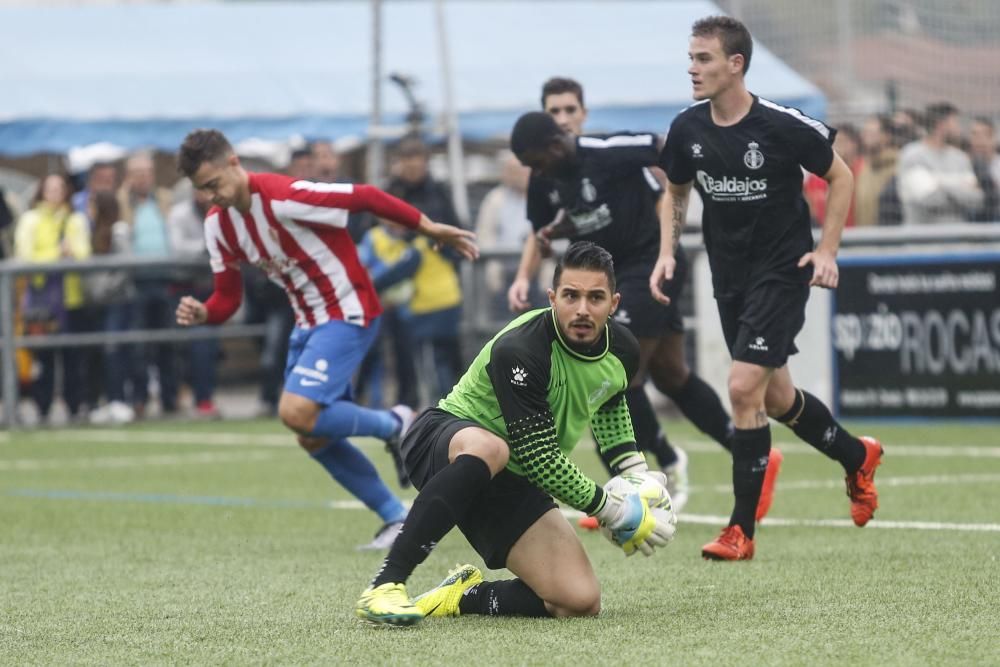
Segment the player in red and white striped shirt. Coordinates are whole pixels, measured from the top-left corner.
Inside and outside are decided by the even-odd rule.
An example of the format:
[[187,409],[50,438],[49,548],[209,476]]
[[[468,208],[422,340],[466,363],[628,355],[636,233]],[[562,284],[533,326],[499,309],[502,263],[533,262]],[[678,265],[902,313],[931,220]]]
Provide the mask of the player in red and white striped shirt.
[[410,205],[369,185],[312,183],[281,175],[246,172],[225,136],[215,130],[196,130],[187,136],[178,153],[179,170],[190,178],[195,188],[209,194],[214,205],[205,219],[205,237],[216,285],[213,293],[204,303],[185,295],[177,310],[177,322],[184,326],[223,323],[238,309],[242,298],[241,262],[255,265],[286,290],[296,318],[296,326],[290,338],[285,383],[278,414],[286,426],[298,434],[299,443],[339,482],[381,516],[385,524],[370,546],[389,547],[406,512],[400,502],[387,488],[368,459],[345,438],[349,436],[374,436],[394,443],[412,420],[412,410],[400,405],[390,411],[366,409],[352,402],[351,377],[374,341],[382,308],[346,229],[349,213],[362,210],[412,229],[474,260],[478,255],[473,232],[433,222]]

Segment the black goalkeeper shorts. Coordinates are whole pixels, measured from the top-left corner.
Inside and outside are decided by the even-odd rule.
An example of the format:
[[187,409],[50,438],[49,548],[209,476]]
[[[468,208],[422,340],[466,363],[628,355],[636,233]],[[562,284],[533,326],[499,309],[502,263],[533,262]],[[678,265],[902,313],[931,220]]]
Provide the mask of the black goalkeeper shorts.
[[793,341],[805,323],[805,311],[810,289],[807,282],[768,281],[757,284],[738,297],[716,299],[724,336],[733,360],[770,368],[780,368],[787,363],[788,357],[799,352]]
[[[549,495],[523,477],[505,469],[492,479],[458,522],[458,527],[491,570],[506,567],[507,557],[513,545],[543,515],[558,506]],[[405,466],[412,484],[419,490],[447,465],[449,444],[454,434],[467,427],[483,427],[472,421],[460,418],[438,408],[430,408],[419,415],[403,439],[401,450]]]

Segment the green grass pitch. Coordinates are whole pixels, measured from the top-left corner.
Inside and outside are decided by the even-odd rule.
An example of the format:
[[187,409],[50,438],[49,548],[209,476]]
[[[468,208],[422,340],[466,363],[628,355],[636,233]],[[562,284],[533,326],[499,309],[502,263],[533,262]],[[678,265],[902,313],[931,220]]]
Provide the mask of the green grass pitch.
[[[603,585],[603,612],[595,619],[548,620],[483,618],[429,619],[412,629],[375,628],[355,621],[352,605],[380,562],[380,554],[357,552],[355,546],[370,539],[378,524],[296,447],[277,423],[256,421],[214,424],[160,423],[121,429],[0,433],[0,665],[128,664],[575,665],[845,665],[1000,664],[1000,426],[848,424],[854,432],[881,436],[887,453],[877,476],[882,506],[867,529],[852,527],[839,466],[799,443],[780,425],[772,429],[786,456],[770,518],[758,531],[756,559],[745,564],[701,561],[699,547],[714,537],[731,507],[728,457],[685,423],[667,423],[672,440],[690,450],[693,493],[672,545],[652,558],[626,558],[597,534],[580,534]],[[432,587],[456,562],[483,564],[458,533],[451,533],[409,581],[411,595]],[[388,455],[373,441],[361,442],[388,478],[394,480]],[[574,457],[590,473],[601,479],[591,444],[583,444]]]

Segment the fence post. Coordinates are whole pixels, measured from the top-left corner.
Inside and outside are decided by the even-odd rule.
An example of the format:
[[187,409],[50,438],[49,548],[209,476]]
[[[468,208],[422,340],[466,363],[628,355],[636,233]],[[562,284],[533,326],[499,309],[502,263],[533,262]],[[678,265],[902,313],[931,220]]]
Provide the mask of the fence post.
[[18,384],[18,373],[14,342],[14,286],[15,282],[13,274],[0,268],[0,379],[2,379],[2,393],[4,409],[4,421],[7,428],[14,428],[17,424]]

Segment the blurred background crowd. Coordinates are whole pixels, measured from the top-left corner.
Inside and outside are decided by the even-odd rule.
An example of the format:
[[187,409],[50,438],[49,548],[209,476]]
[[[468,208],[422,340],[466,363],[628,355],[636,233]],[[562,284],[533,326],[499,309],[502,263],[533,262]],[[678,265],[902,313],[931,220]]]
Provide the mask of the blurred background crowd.
[[[156,155],[142,150],[112,161],[96,161],[83,173],[51,172],[40,178],[29,193],[0,192],[0,245],[3,255],[31,263],[109,255],[206,260],[201,222],[210,205],[184,181],[158,176]],[[855,195],[847,227],[912,226],[949,222],[996,224],[1000,221],[1000,158],[993,121],[986,117],[964,118],[957,107],[945,102],[868,117],[859,125],[841,123],[835,146],[856,175]],[[387,308],[381,342],[364,365],[357,389],[367,405],[428,404],[446,393],[465,367],[461,343],[462,279],[457,257],[437,250],[406,231],[359,214],[351,217],[349,230]],[[157,415],[177,415],[183,390],[189,414],[210,419],[220,415],[213,399],[221,350],[218,340],[208,339],[186,343],[126,344],[24,352],[20,378],[44,422],[56,397],[56,367],[61,367],[61,395],[71,420],[122,424],[146,416],[152,392],[158,403]],[[204,298],[212,291],[208,269],[119,270],[28,276],[21,283],[18,319],[25,333],[118,331],[170,327],[178,299],[186,293]],[[515,271],[520,248],[532,229],[524,214],[528,172],[505,148],[487,157],[486,179],[472,186],[472,224],[484,249],[508,254],[508,258],[490,260],[484,274],[491,309],[497,319],[506,317],[506,292]],[[281,385],[286,342],[293,318],[283,291],[250,266],[245,268],[244,322],[267,324],[267,333],[258,343],[260,413],[273,414]],[[434,220],[467,227],[457,216],[448,186],[432,174],[432,157],[443,163],[443,147],[427,145],[420,137],[407,137],[393,145],[387,191],[419,208]],[[296,178],[325,182],[351,182],[360,176],[349,168],[360,155],[341,155],[331,140],[314,140],[292,151],[287,166],[257,164],[259,168],[282,171]],[[817,226],[824,216],[825,180],[804,173],[803,190]],[[698,206],[692,206],[690,226],[698,228]],[[169,154],[157,158],[169,164]]]

